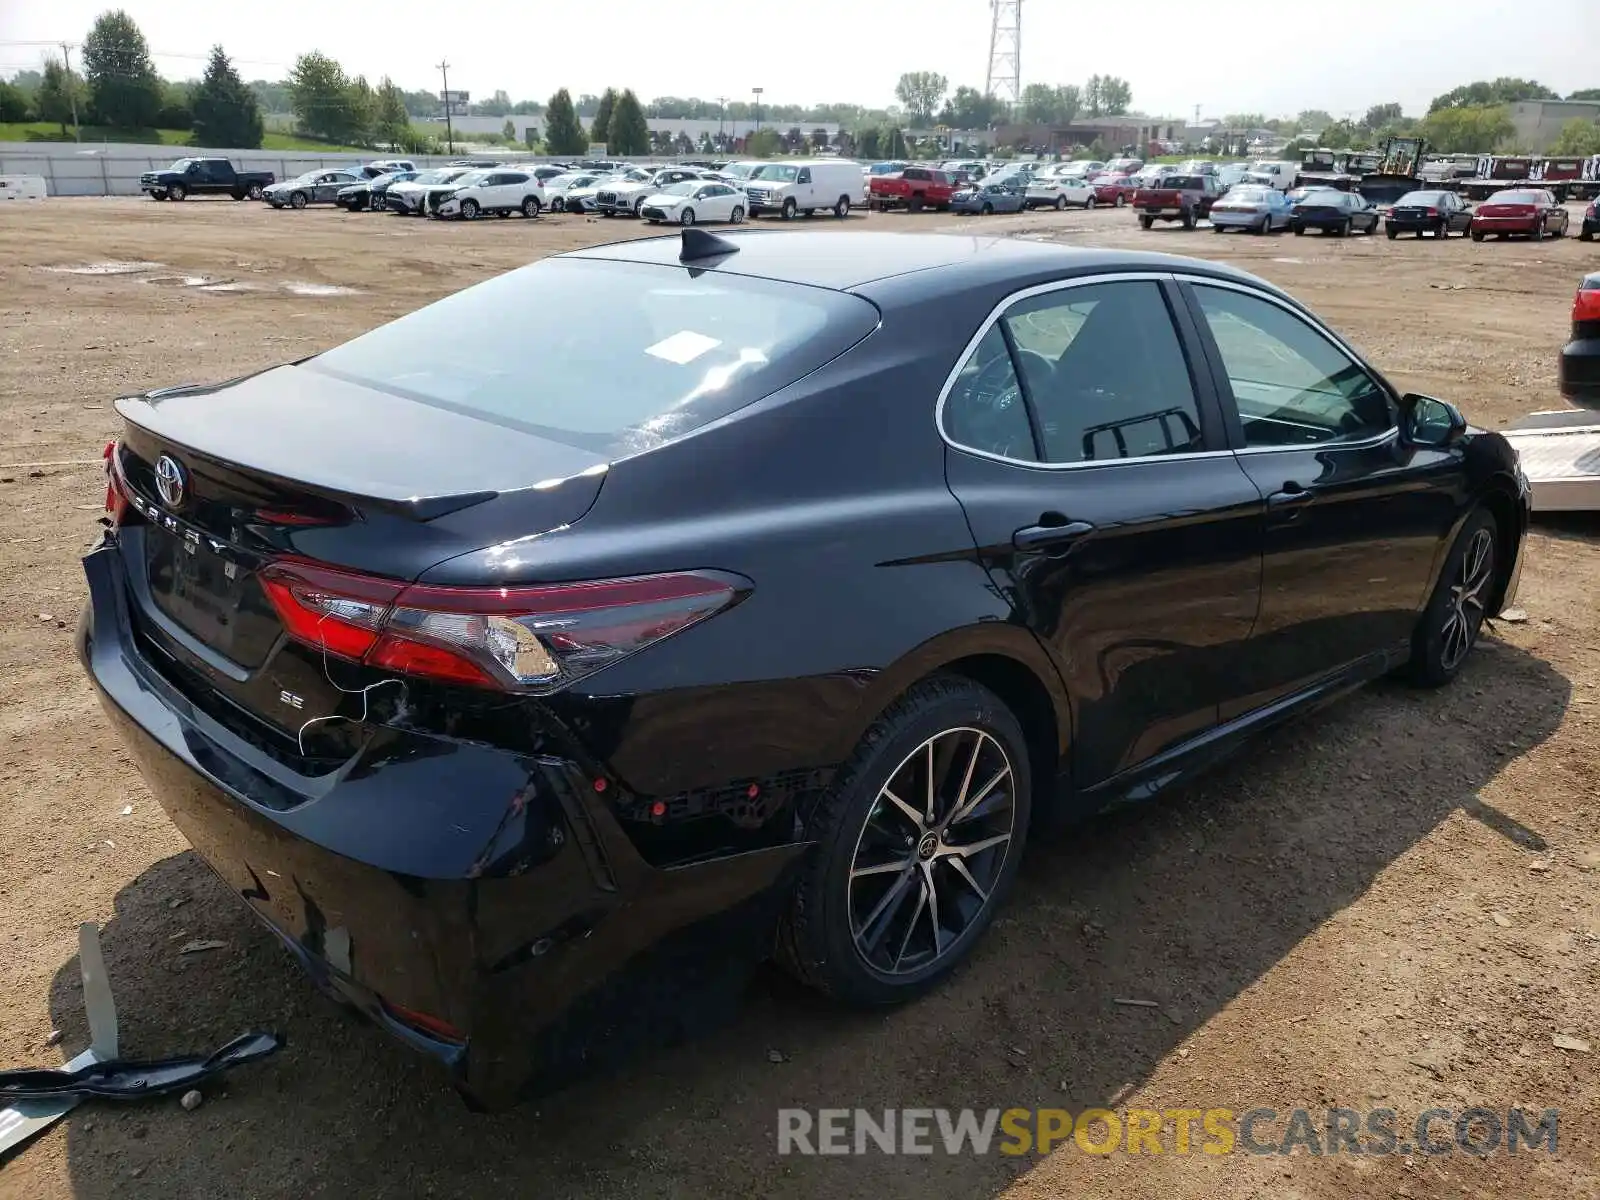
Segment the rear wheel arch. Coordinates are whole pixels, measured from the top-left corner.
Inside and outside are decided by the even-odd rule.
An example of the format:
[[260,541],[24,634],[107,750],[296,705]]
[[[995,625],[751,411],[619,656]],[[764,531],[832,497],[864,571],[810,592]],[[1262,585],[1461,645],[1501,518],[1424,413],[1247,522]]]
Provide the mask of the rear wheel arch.
[[1053,786],[1071,737],[1070,704],[1053,665],[1031,633],[1016,626],[998,626],[961,630],[937,637],[915,649],[873,679],[829,760],[843,762],[882,715],[917,685],[936,677],[958,677],[980,684],[1006,704],[1022,728],[1030,751],[1036,805],[1047,805],[1053,798]]

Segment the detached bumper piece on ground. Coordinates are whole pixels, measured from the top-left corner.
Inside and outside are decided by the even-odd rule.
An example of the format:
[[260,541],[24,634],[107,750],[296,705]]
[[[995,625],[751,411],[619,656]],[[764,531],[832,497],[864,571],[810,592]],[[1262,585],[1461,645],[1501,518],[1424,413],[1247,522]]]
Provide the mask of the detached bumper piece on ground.
[[0,1072],[0,1140],[0,1158],[52,1125],[84,1099],[139,1100],[193,1088],[225,1070],[264,1058],[279,1049],[283,1041],[274,1034],[260,1032],[243,1034],[209,1056],[182,1057],[145,1062],[118,1059],[119,1037],[116,1011],[95,924],[85,923],[79,928],[79,962],[91,1040],[90,1047],[59,1069],[25,1068]]

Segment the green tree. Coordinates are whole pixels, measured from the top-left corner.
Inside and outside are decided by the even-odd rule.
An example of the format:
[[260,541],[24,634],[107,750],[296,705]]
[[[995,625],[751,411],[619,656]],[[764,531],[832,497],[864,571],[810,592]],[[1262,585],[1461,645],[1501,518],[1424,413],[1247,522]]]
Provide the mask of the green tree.
[[1315,143],[1307,139],[1297,137],[1288,142],[1281,153],[1282,158],[1291,162],[1299,159],[1302,154],[1311,149],[1315,149]]
[[1090,117],[1097,117],[1103,114],[1104,108],[1104,83],[1101,75],[1095,74],[1090,77],[1084,86],[1082,94],[1082,98],[1084,109]]
[[365,115],[352,110],[352,82],[338,62],[314,50],[297,58],[288,80],[290,105],[302,132],[332,141],[343,142],[351,140],[364,121]]
[[0,81],[0,122],[21,122],[27,119],[29,108],[27,95],[12,83]]
[[1296,121],[1297,126],[1302,130],[1308,131],[1314,136],[1319,134],[1321,130],[1332,124],[1334,119],[1331,114],[1323,110],[1304,110],[1298,114]]
[[613,118],[618,98],[615,88],[607,88],[600,98],[589,136],[590,141],[596,143],[609,144]]
[[1057,95],[1058,89],[1047,84],[1035,83],[1023,87],[1018,106],[1018,118],[1025,123],[1045,125],[1054,124],[1058,120]]
[[83,81],[57,58],[46,58],[40,84],[34,96],[34,107],[41,121],[58,123],[64,137],[69,122],[75,121],[74,106],[81,107],[84,99]]
[[125,11],[119,9],[101,14],[94,23],[82,46],[83,64],[88,87],[90,113],[95,122],[119,128],[133,129],[153,127],[162,104],[162,85],[151,61],[148,45],[138,27]]
[[496,90],[488,100],[479,102],[471,107],[476,115],[496,117],[505,117],[511,113],[512,105],[507,93],[502,90]]
[[1328,125],[1321,134],[1323,144],[1332,149],[1366,149],[1371,143],[1365,131],[1348,121],[1341,120]]
[[502,129],[502,136],[508,144],[514,144],[516,139],[516,127],[515,122],[508,118],[504,123]]
[[377,95],[363,76],[358,76],[350,83],[347,93],[347,105],[348,121],[345,133],[339,139],[359,145],[369,145],[373,140],[373,131],[378,109]]
[[1004,106],[992,95],[984,95],[972,87],[963,85],[957,88],[938,116],[938,123],[954,129],[987,129],[1003,112]]
[[1586,156],[1600,153],[1600,121],[1575,118],[1564,124],[1558,136],[1550,148],[1552,154],[1567,156]]
[[1128,112],[1131,102],[1131,87],[1126,80],[1115,76],[1106,76],[1101,79],[1101,109],[1107,115],[1122,115]]
[[567,89],[561,88],[552,95],[546,107],[545,141],[550,154],[566,156],[584,153],[587,149],[588,139],[578,120],[571,96]]
[[1497,104],[1474,107],[1445,107],[1431,112],[1421,123],[1421,131],[1432,147],[1441,153],[1489,153],[1502,142],[1515,136],[1515,129],[1503,106]]
[[178,82],[162,81],[162,104],[156,116],[156,127],[166,130],[190,130],[193,124],[193,112],[192,105],[194,86],[191,82]]
[[1401,105],[1395,101],[1369,107],[1361,122],[1362,127],[1373,132],[1396,124],[1403,120],[1403,113]]
[[651,147],[650,131],[641,104],[632,89],[625,89],[616,100],[608,131],[607,144],[611,152],[621,155],[638,155],[649,154]]
[[372,129],[375,141],[396,149],[410,130],[410,116],[405,106],[403,93],[386,75],[378,86]]
[[879,132],[878,128],[870,126],[858,132],[856,139],[856,151],[858,156],[865,159],[876,159],[880,157],[879,140]]
[[887,125],[880,131],[880,152],[885,158],[894,160],[905,159],[910,156],[906,140],[903,131],[896,125]]
[[203,78],[194,90],[191,100],[193,116],[193,142],[202,147],[237,149],[259,148],[263,138],[263,122],[255,93],[243,83],[220,45],[212,49]]
[[1460,86],[1433,99],[1429,107],[1429,113],[1450,108],[1481,108],[1526,100],[1557,99],[1557,94],[1536,81],[1510,77],[1500,77],[1491,81],[1479,81]]
[[781,135],[772,128],[768,127],[752,133],[746,140],[746,154],[753,158],[768,158],[777,156],[781,150],[782,142]]
[[901,74],[894,93],[904,106],[915,124],[926,126],[932,122],[934,115],[942,105],[948,86],[946,76],[930,71],[920,71]]
[[1566,98],[1573,101],[1600,101],[1600,88],[1592,88],[1590,89],[1584,89],[1570,93]]
[[1251,130],[1265,127],[1266,121],[1264,115],[1260,113],[1234,113],[1223,116],[1222,124],[1225,129],[1235,131]]

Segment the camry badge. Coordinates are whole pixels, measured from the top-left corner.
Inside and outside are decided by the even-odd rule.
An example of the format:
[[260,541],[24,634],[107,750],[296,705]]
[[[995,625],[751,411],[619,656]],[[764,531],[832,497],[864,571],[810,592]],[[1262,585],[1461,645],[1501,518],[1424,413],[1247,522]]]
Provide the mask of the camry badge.
[[179,508],[185,499],[186,485],[186,478],[184,470],[180,464],[170,456],[163,454],[156,461],[154,471],[157,490],[164,504],[169,508]]

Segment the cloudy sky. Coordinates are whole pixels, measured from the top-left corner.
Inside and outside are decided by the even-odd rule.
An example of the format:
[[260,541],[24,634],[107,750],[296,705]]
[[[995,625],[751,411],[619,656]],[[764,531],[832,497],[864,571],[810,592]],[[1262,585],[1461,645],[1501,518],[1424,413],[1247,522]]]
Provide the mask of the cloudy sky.
[[[387,73],[405,88],[438,88],[440,58],[449,59],[451,86],[483,96],[502,88],[514,98],[544,98],[561,85],[577,94],[630,85],[644,98],[663,94],[746,99],[760,85],[767,103],[855,102],[888,105],[900,72],[925,69],[982,88],[988,51],[989,9],[986,0],[921,0],[903,5],[820,0],[802,6],[720,0],[464,5],[415,0],[351,3],[326,0],[126,0],[124,6],[143,29],[164,75],[198,76],[210,44],[222,42],[246,78],[280,78],[298,53],[317,48],[373,80]],[[1260,111],[1271,117],[1319,107],[1340,116],[1391,100],[1419,114],[1432,96],[1463,82],[1503,75],[1534,78],[1561,93],[1600,85],[1600,0],[1540,0],[1527,10],[1503,0],[1342,0],[1331,7],[1256,0],[1143,0],[1139,3],[1024,0],[1022,82],[1080,82],[1093,72],[1119,74],[1131,82],[1135,108],[1151,113],[1188,116]],[[37,64],[44,51],[30,41],[81,40],[106,0],[0,0],[0,75]]]

